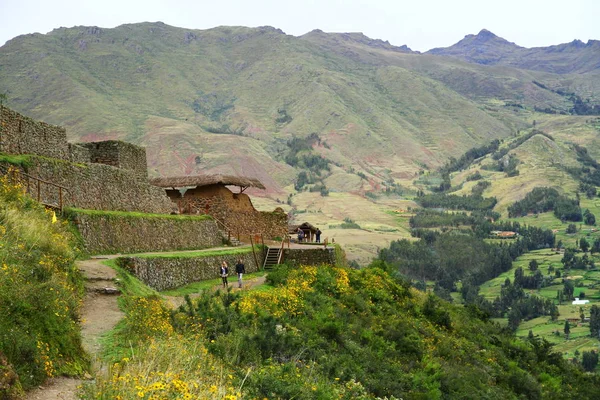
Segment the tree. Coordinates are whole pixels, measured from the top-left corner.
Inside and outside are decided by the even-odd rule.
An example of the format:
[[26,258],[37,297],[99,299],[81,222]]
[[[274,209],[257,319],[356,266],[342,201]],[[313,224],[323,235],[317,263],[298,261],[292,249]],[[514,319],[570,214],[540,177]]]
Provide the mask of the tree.
[[5,93],[0,93],[0,106],[4,106],[3,105],[7,100],[7,94]]
[[590,372],[594,371],[598,363],[598,353],[593,350],[589,352],[585,351],[583,352],[582,363],[583,368],[587,371]]
[[523,269],[520,267],[516,269],[514,275],[514,279],[513,284],[516,286],[523,286],[523,282],[524,276]]
[[594,214],[592,214],[587,208],[583,214],[584,223],[587,225],[595,225],[596,221]]
[[600,253],[600,238],[596,238],[598,239],[595,239],[591,248],[590,251],[592,254],[596,253]]
[[600,309],[597,305],[593,305],[591,308],[590,315],[590,330],[591,336],[596,338],[600,338]]
[[534,272],[537,271],[538,267],[538,263],[537,260],[534,259],[529,262],[529,267],[530,271]]
[[581,238],[579,242],[580,247],[581,249],[584,253],[587,252],[590,247],[589,243],[585,238]]
[[534,335],[532,331],[533,330],[529,330],[528,337],[529,340],[533,340],[534,339]]
[[569,224],[566,230],[567,235],[568,234],[572,234],[577,232],[577,228],[575,224]]
[[551,307],[550,313],[551,319],[552,321],[556,321],[559,315],[559,312],[557,307],[553,307],[552,309]]
[[568,320],[565,320],[564,328],[564,332],[568,340],[569,337],[570,331],[570,325]]
[[567,248],[564,253],[562,258],[561,261],[566,269],[568,269],[572,268],[572,267],[575,262],[575,257],[576,249],[572,248]]
[[565,279],[564,284],[563,292],[567,300],[572,300],[574,291],[574,285],[572,281],[570,280],[566,280]]

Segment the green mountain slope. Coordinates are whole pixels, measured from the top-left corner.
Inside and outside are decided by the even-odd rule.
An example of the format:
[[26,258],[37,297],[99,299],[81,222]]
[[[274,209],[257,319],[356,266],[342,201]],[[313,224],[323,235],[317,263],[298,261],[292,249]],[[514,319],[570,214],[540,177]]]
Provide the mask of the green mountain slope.
[[481,100],[522,98],[525,107],[549,105],[564,110],[563,97],[532,84],[532,80],[544,81],[543,76],[511,69],[488,69],[445,58],[417,54],[358,34],[327,34],[316,30],[297,39],[273,28],[220,27],[203,31],[177,28],[160,23],[141,23],[110,29],[92,27],[60,28],[47,35],[34,34],[15,38],[0,49],[0,88],[9,95],[9,106],[35,118],[66,126],[71,140],[123,139],[147,146],[152,173],[160,175],[218,171],[237,172],[250,167],[249,173],[265,180],[277,170],[269,189],[278,191],[291,182],[297,173],[283,162],[287,140],[316,132],[328,146],[316,150],[323,156],[346,170],[354,166],[378,180],[412,178],[422,164],[439,165],[449,156],[457,156],[473,145],[507,136],[524,125],[523,118],[503,109],[490,109]]
[[[434,54],[422,54],[356,33],[327,33],[316,30],[296,38],[274,28],[221,27],[205,30],[182,29],[159,23],[140,23],[105,29],[94,27],[59,28],[46,35],[35,34],[17,37],[0,48],[0,93],[7,93],[7,106],[36,119],[65,126],[71,141],[122,139],[146,146],[150,172],[153,176],[219,172],[257,177],[268,187],[264,198],[256,201],[261,210],[281,206],[296,213],[295,217],[328,229],[326,235],[343,244],[352,244],[364,262],[398,235],[408,236],[407,219],[392,212],[415,206],[408,198],[420,173],[432,170],[472,148],[497,139],[506,139],[535,125],[568,148],[568,143],[584,144],[595,158],[600,158],[599,132],[594,117],[572,115],[577,99],[585,109],[600,103],[600,72],[560,74],[502,65],[485,65]],[[528,168],[523,155],[520,175],[486,189],[486,194],[498,194],[500,212],[538,182],[563,187],[567,176],[548,168]],[[309,177],[301,191],[315,184],[327,186],[323,191],[296,193],[301,171]],[[529,154],[533,165],[546,156],[543,147],[533,146]],[[363,230],[337,229],[346,217],[358,222]],[[314,138],[294,150],[293,139]],[[567,63],[568,50],[556,64]],[[515,47],[498,39],[506,49]],[[329,200],[320,196],[330,191]],[[528,171],[535,172],[535,177],[527,177]]]

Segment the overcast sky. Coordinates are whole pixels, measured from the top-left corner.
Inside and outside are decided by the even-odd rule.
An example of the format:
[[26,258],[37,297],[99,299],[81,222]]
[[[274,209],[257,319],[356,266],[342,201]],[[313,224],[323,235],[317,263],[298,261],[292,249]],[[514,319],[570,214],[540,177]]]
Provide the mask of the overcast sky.
[[503,0],[497,1],[473,0],[295,0],[95,0],[0,0],[0,45],[18,35],[37,32],[46,33],[55,28],[83,25],[110,28],[126,23],[161,21],[172,26],[194,29],[206,29],[221,25],[263,26],[270,25],[297,36],[317,28],[327,32],[362,32],[372,38],[387,40],[394,45],[407,45],[414,50],[425,51],[435,47],[445,47],[453,44],[468,34],[474,34],[485,28],[510,41],[525,47],[547,46],[575,40],[600,39],[600,0]]

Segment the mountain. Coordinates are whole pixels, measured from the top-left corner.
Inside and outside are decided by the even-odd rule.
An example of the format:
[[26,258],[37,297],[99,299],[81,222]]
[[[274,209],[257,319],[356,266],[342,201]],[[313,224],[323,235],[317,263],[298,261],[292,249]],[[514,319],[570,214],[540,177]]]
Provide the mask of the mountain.
[[455,57],[465,61],[487,65],[502,65],[525,69],[550,72],[559,74],[582,73],[597,71],[600,67],[600,40],[589,40],[586,44],[579,40],[568,43],[546,47],[524,48],[497,36],[488,30],[483,29],[476,35],[468,35],[463,39],[450,47],[442,48],[434,48],[426,53]]
[[[328,35],[318,41],[315,33],[304,38],[293,37],[273,28],[220,27],[203,31],[195,31],[172,27],[161,23],[144,23],[105,29],[92,27],[62,28],[45,35],[27,35],[12,40],[0,49],[0,87],[9,94],[11,107],[35,118],[66,126],[71,138],[79,140],[119,138],[148,146],[151,171],[156,174],[191,173],[197,168],[192,160],[202,159],[201,169],[227,169],[221,172],[238,173],[249,168],[270,186],[282,189],[296,174],[282,161],[287,140],[316,132],[327,146],[317,149],[322,156],[345,169],[359,165],[364,172],[380,180],[402,176],[410,179],[419,167],[416,161],[437,165],[449,156],[459,154],[478,142],[508,136],[516,123],[502,121],[484,110],[476,103],[424,74],[409,70],[402,58],[420,56],[358,34]],[[344,43],[333,52],[326,47],[335,41]],[[279,172],[271,179],[272,162],[277,163]],[[357,56],[348,55],[343,46],[354,48]]]
[[[569,103],[562,97],[531,82],[564,87],[561,77],[514,69],[495,70],[432,55],[422,55],[358,33],[329,33],[314,31],[300,37],[290,36],[275,28],[220,27],[206,30],[189,30],[158,23],[140,23],[109,29],[94,27],[59,28],[46,35],[35,34],[16,37],[0,49],[0,88],[8,94],[10,106],[27,115],[66,127],[72,140],[124,139],[147,146],[152,175],[185,174],[203,171],[252,174],[264,181],[269,188],[279,193],[298,173],[283,161],[288,149],[285,143],[293,137],[305,137],[314,132],[321,138],[315,152],[346,171],[356,168],[379,182],[396,178],[408,184],[423,165],[437,166],[450,156],[457,156],[474,145],[507,136],[524,125],[524,121],[512,111],[487,107],[481,98],[522,103],[524,107],[550,108],[565,112]],[[503,42],[488,33],[489,41]]]
[[[593,112],[600,93],[600,69],[566,75],[505,65],[468,62],[453,56],[422,54],[356,33],[328,33],[316,30],[296,38],[272,27],[221,27],[205,30],[183,29],[157,22],[123,25],[113,29],[94,27],[59,28],[50,33],[19,36],[0,48],[0,93],[6,93],[8,107],[33,118],[66,127],[70,141],[122,139],[147,147],[150,176],[214,173],[244,175],[259,179],[268,189],[253,200],[259,209],[271,210],[279,205],[303,220],[327,229],[326,235],[343,244],[351,256],[368,260],[391,240],[410,235],[407,219],[398,219],[391,211],[416,207],[412,200],[397,196],[414,193],[421,185],[417,179],[445,163],[451,157],[457,158],[471,148],[490,143],[494,139],[505,140],[536,124],[566,146],[574,141],[589,148],[593,157],[600,157],[600,141],[593,118],[573,114]],[[468,42],[484,42],[508,52],[528,51],[485,32]],[[339,228],[346,219],[353,219],[362,231]],[[497,187],[501,195],[523,192],[510,186]],[[566,65],[570,50],[555,56]],[[505,208],[509,197],[499,203]]]

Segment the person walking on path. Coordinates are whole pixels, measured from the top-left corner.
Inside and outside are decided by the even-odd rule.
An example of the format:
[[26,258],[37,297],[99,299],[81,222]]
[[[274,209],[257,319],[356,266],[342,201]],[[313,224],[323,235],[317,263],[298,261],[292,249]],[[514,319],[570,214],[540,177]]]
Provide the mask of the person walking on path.
[[223,287],[228,287],[228,275],[229,271],[228,270],[228,266],[226,261],[223,261],[221,266],[220,269],[220,276],[222,277],[222,281]]
[[319,228],[317,228],[316,235],[316,243],[320,243],[320,237],[322,233]]
[[238,262],[235,267],[237,275],[238,275],[238,282],[239,288],[242,288],[242,279],[243,275],[245,272],[245,267],[240,258],[238,261]]

